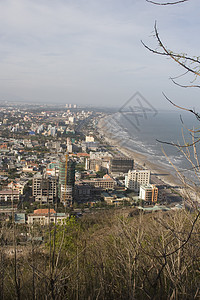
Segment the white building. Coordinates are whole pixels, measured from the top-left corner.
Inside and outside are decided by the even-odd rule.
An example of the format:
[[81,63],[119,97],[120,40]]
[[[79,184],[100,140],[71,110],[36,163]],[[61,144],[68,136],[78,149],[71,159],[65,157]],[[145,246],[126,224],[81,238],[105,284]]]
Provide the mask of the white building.
[[19,182],[15,183],[11,182],[6,186],[10,189],[11,189],[19,191],[19,194],[22,195],[23,193],[24,188],[27,182],[24,182],[23,184]]
[[145,185],[141,185],[140,188],[140,192],[139,197],[140,199],[148,202],[153,202],[151,203],[157,202],[158,194],[158,189],[155,185],[149,184]]
[[102,152],[98,151],[96,152],[90,152],[90,159],[101,159],[108,158],[112,158],[112,155],[108,152]]
[[68,120],[69,120],[69,123],[74,123],[75,119],[74,116],[70,116]]
[[86,136],[85,141],[88,142],[94,142],[94,137],[90,135],[88,136]]
[[33,224],[48,225],[50,221],[50,223],[56,223],[61,225],[64,224],[69,217],[69,214],[61,213],[57,213],[52,209],[51,208],[49,212],[48,209],[37,209],[39,210],[35,210],[33,214],[29,214],[28,217],[27,223],[29,224]]
[[140,190],[140,185],[145,185],[150,183],[150,170],[129,170],[128,173],[127,177],[125,181],[126,183],[126,187],[131,190],[133,190],[137,192]]

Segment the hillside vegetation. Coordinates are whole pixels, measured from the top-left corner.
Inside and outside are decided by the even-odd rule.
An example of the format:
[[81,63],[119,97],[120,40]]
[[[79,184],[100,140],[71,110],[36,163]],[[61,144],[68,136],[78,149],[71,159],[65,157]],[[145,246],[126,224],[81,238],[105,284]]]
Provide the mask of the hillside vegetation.
[[[200,229],[200,224],[197,213],[190,213],[184,210],[164,213],[140,214],[135,210],[130,215],[130,210],[112,210],[105,212],[100,212],[85,216],[81,220],[69,219],[65,225],[60,225],[48,227],[42,229],[38,226],[28,229],[33,238],[42,233],[45,237],[45,242],[39,245],[37,241],[33,240],[24,244],[19,242],[12,249],[5,237],[8,232],[11,240],[13,229],[12,224],[8,229],[3,225],[1,229],[0,276],[0,299],[130,299],[199,299],[200,265]],[[17,226],[14,231],[16,236],[26,228]],[[8,253],[8,249],[14,250]]]

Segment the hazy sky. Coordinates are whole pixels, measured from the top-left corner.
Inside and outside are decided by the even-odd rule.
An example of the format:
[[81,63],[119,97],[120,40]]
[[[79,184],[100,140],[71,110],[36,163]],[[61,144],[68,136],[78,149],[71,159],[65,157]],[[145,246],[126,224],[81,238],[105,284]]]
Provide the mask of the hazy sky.
[[191,0],[181,5],[175,5],[168,7],[152,5],[142,0],[0,0],[0,100],[19,100],[33,102],[77,103],[82,104],[120,106],[133,94],[138,91],[156,108],[171,108],[162,95],[162,91],[179,104],[189,105],[198,109],[199,95],[199,90],[183,89],[172,84],[168,77],[180,75],[182,70],[167,58],[157,56],[150,53],[141,45],[141,39],[150,45],[156,46],[156,42],[152,35],[155,20],[157,20],[160,36],[171,50],[184,52],[193,55],[199,55],[200,43],[199,33],[200,23],[200,0]]

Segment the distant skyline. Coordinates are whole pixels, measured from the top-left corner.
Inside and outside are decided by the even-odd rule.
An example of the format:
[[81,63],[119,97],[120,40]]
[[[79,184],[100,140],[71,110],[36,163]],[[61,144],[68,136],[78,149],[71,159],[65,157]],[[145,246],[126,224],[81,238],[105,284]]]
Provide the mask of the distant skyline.
[[5,0],[0,2],[0,100],[34,102],[72,103],[80,105],[105,106],[122,106],[137,90],[157,109],[170,109],[171,105],[162,97],[162,91],[177,104],[186,106],[200,111],[199,96],[199,89],[183,89],[174,85],[169,79],[170,76],[177,76],[183,73],[183,70],[170,60],[153,54],[147,51],[141,43],[141,39],[152,47],[157,46],[156,41],[152,36],[155,19],[158,25],[160,36],[169,49],[174,51],[198,56],[200,45],[199,35],[200,21],[199,17],[200,1],[192,0],[179,5],[167,6],[158,6],[148,3],[144,0],[112,0],[108,1],[86,0]]

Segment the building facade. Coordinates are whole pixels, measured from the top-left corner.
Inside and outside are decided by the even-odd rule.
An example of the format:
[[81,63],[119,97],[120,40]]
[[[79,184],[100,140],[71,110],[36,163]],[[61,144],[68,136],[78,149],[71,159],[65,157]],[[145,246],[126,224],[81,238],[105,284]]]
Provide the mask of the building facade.
[[158,194],[158,189],[155,185],[149,184],[145,185],[141,185],[140,188],[140,192],[139,197],[142,201],[143,200],[147,202],[151,202],[153,203],[157,202]]
[[42,203],[52,203],[56,201],[57,195],[58,181],[57,177],[54,176],[50,177],[44,175],[38,174],[37,174],[33,177],[32,186],[32,194],[35,199],[35,201],[38,201]]
[[105,190],[110,190],[114,189],[117,184],[115,180],[113,178],[106,174],[103,178],[97,178],[89,180],[85,180],[83,181],[89,185],[96,187],[94,188],[99,188]]
[[71,158],[70,160],[66,154],[65,158],[61,159],[59,163],[59,180],[58,193],[60,200],[60,202],[64,203],[64,205],[71,205],[73,202],[74,191],[75,179],[75,160],[74,162]]
[[61,225],[65,223],[66,219],[70,218],[69,217],[69,214],[61,213],[56,213],[56,211],[52,209],[48,210],[49,209],[37,209],[39,210],[35,210],[33,214],[29,214],[28,217],[27,223],[30,224],[34,224],[47,225],[50,223],[54,223],[59,224]]
[[19,202],[19,191],[17,190],[12,190],[8,189],[10,190],[4,190],[0,191],[0,205],[11,205],[12,203],[16,203],[15,204]]
[[126,186],[127,188],[136,192],[139,192],[140,188],[141,185],[145,185],[150,183],[150,170],[130,170],[129,169],[128,174],[126,181]]
[[115,157],[111,159],[110,166],[110,172],[113,173],[126,173],[134,168],[134,160],[132,159],[127,158],[123,157]]

